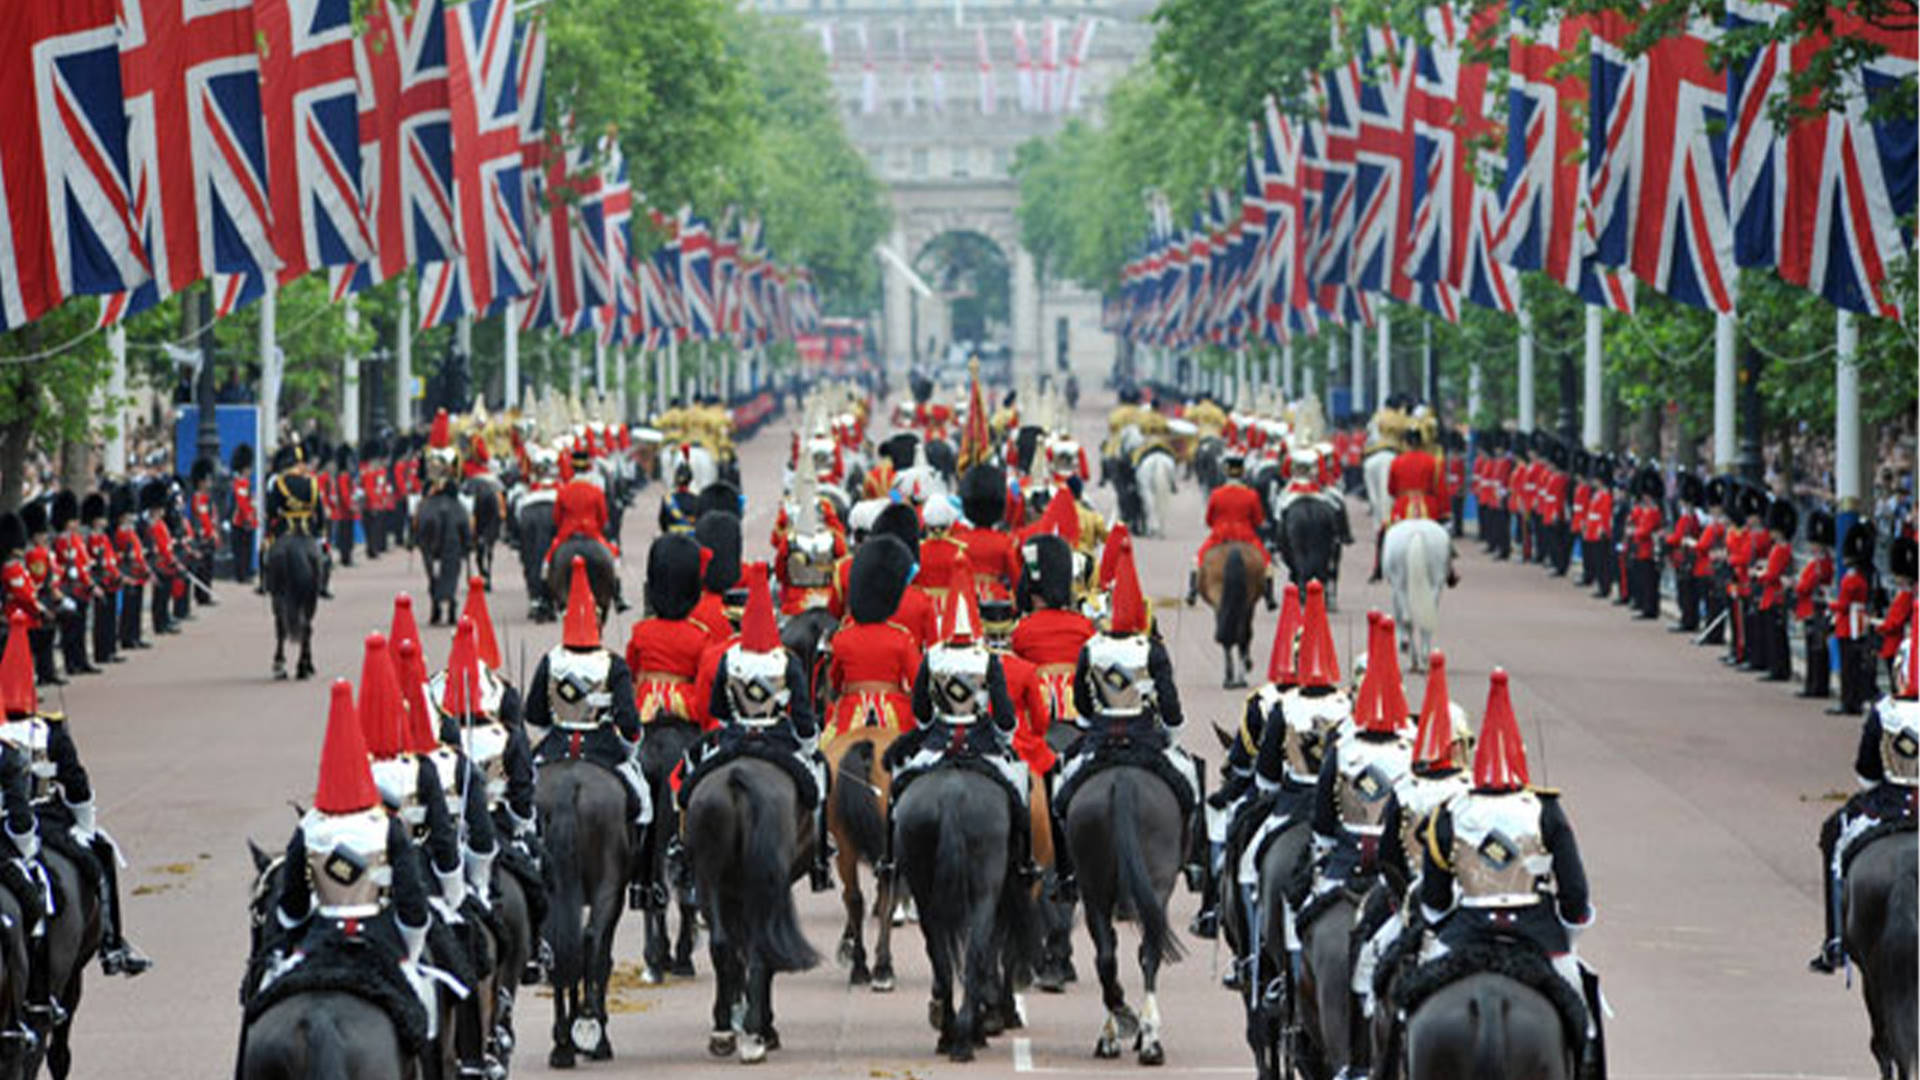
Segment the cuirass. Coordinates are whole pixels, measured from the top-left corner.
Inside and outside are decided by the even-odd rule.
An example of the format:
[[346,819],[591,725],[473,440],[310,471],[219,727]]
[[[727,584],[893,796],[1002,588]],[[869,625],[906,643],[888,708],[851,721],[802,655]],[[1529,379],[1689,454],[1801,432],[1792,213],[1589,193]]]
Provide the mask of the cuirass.
[[1286,767],[1290,779],[1310,784],[1317,782],[1321,760],[1331,733],[1352,715],[1352,700],[1343,690],[1309,698],[1296,688],[1281,693],[1281,716],[1286,726],[1284,746]]
[[427,808],[421,800],[419,788],[420,760],[411,754],[403,754],[396,757],[375,759],[370,763],[375,783],[388,810],[398,815],[413,836],[417,838],[425,832]]
[[786,684],[788,658],[784,648],[765,653],[747,651],[737,644],[729,648],[725,656],[726,689],[736,721],[751,726],[768,726],[778,721],[785,714],[791,698],[791,689]]
[[332,918],[369,918],[381,912],[392,872],[387,853],[388,819],[384,811],[377,807],[349,814],[328,814],[310,810],[301,822],[309,874],[319,914]]
[[604,649],[581,651],[560,647],[548,653],[548,695],[555,726],[569,730],[592,730],[598,727],[612,703],[608,685],[612,654]]
[[1091,638],[1085,647],[1087,673],[1097,715],[1105,717],[1129,718],[1143,715],[1155,706],[1155,693],[1149,667],[1150,643],[1144,635],[1114,637],[1103,634]]
[[1387,800],[1401,779],[1408,774],[1411,757],[1411,743],[1403,737],[1381,740],[1358,736],[1341,740],[1338,745],[1336,803],[1344,826],[1355,834],[1377,837],[1382,832]]
[[1427,778],[1410,772],[1397,784],[1396,793],[1400,815],[1401,844],[1408,862],[1408,871],[1417,871],[1421,865],[1426,825],[1433,811],[1471,788],[1470,774],[1465,770],[1457,770],[1446,777]]
[[991,654],[981,647],[937,645],[927,651],[928,680],[937,719],[956,726],[969,725],[990,714],[990,705],[987,681]]
[[1449,803],[1453,836],[1451,857],[1462,906],[1470,908],[1504,908],[1526,906],[1540,901],[1550,887],[1551,857],[1543,842],[1540,799],[1531,792],[1485,795],[1470,792]]
[[1876,707],[1882,726],[1880,753],[1886,781],[1909,787],[1920,785],[1920,701],[1882,700]]
[[492,807],[504,796],[506,788],[505,752],[509,741],[509,733],[504,724],[492,720],[464,726],[461,731],[462,748],[469,761],[486,779],[488,806]]
[[834,568],[833,539],[831,534],[816,533],[807,535],[796,535],[790,538],[786,563],[787,584],[795,588],[812,589],[830,586]]

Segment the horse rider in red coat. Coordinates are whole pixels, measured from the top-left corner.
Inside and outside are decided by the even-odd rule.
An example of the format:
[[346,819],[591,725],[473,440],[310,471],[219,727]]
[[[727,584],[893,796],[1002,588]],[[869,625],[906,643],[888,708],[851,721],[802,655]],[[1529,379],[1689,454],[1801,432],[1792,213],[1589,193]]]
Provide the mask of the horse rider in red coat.
[[[1259,535],[1267,520],[1266,511],[1260,494],[1244,482],[1245,457],[1237,453],[1228,453],[1222,462],[1227,479],[1209,497],[1206,513],[1209,534],[1196,554],[1195,567],[1190,572],[1187,604],[1198,600],[1198,572],[1212,548],[1217,545],[1237,542],[1249,544],[1259,551],[1263,568],[1268,564],[1267,553]],[[1267,601],[1272,605],[1271,585]]]
[[[599,542],[614,560],[619,558],[619,548],[606,536],[609,514],[606,491],[591,479],[593,458],[585,444],[576,442],[571,453],[573,477],[559,489],[553,504],[555,535],[547,554],[548,561],[564,541],[577,536],[587,537]],[[621,594],[616,574],[615,607],[616,611],[627,611],[629,606]]]
[[[1395,455],[1390,467],[1388,485],[1392,506],[1388,523],[1377,531],[1375,558],[1370,583],[1382,580],[1381,555],[1386,528],[1405,520],[1426,519],[1446,523],[1450,516],[1451,504],[1444,472],[1439,462],[1423,448],[1423,438],[1418,428],[1409,428],[1403,435],[1405,448]],[[1448,581],[1450,587],[1457,584],[1457,574],[1453,569],[1450,550]]]

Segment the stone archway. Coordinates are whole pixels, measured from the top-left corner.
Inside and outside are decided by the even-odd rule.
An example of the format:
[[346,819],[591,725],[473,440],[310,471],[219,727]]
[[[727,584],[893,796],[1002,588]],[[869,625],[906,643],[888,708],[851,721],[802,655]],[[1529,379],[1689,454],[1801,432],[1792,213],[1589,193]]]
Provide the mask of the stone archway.
[[970,346],[1011,344],[1011,257],[1000,245],[982,233],[970,230],[953,230],[937,234],[914,253],[910,261],[915,272],[933,288],[941,301],[923,306],[923,318],[916,328],[916,341],[932,340],[943,347],[948,343],[965,343]]
[[[944,235],[978,235],[1004,255],[1007,264],[1009,333],[1006,342],[1012,349],[1015,370],[1035,371],[1041,354],[1039,335],[1039,291],[1032,260],[1020,243],[1015,211],[1019,196],[1012,182],[982,183],[977,180],[896,185],[893,190],[895,228],[888,245],[903,259],[913,263]],[[885,347],[890,363],[904,364],[932,359],[923,355],[929,333],[915,327],[944,326],[944,310],[938,315],[894,266],[885,267]]]

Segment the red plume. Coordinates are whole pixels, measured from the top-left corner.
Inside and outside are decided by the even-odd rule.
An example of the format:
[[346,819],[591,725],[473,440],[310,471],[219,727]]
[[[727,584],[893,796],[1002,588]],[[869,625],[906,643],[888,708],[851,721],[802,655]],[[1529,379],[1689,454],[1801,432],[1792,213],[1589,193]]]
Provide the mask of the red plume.
[[601,641],[598,611],[583,557],[575,556],[572,560],[568,605],[564,620],[562,644],[568,648],[591,649],[601,647]]
[[973,571],[967,556],[963,552],[955,559],[952,582],[941,615],[939,633],[941,642],[957,644],[970,643],[979,639],[982,625]]
[[380,805],[380,796],[372,775],[367,748],[355,710],[352,686],[346,679],[339,679],[332,684],[329,717],[324,737],[313,808],[325,814],[346,814],[366,810]]
[[421,641],[410,595],[403,592],[396,595],[388,640],[390,646],[396,648],[404,641],[412,640],[417,643]]
[[1280,616],[1271,651],[1267,676],[1268,681],[1284,687],[1292,685],[1295,679],[1297,646],[1302,624],[1300,593],[1297,585],[1290,581],[1284,588]]
[[1105,543],[1097,576],[1098,587],[1103,591],[1111,588],[1117,563],[1123,553],[1130,557],[1134,553],[1130,532],[1124,523],[1115,523],[1110,531]]
[[436,413],[431,424],[428,442],[429,446],[434,449],[445,449],[451,447],[450,419],[445,409],[439,408]]
[[1453,764],[1453,734],[1451,724],[1451,702],[1446,679],[1444,654],[1436,649],[1429,656],[1429,669],[1414,747],[1412,763],[1417,768],[1429,771],[1444,770]]
[[1529,779],[1524,745],[1509,697],[1508,674],[1497,667],[1491,674],[1489,696],[1473,762],[1473,781],[1475,789],[1493,792],[1519,791],[1528,785]]
[[447,668],[441,710],[449,716],[461,717],[482,712],[479,688],[480,671],[478,655],[478,632],[473,621],[463,615],[456,631]]
[[28,618],[23,611],[15,610],[9,617],[9,630],[4,653],[0,658],[0,703],[9,717],[33,716],[38,712],[35,676],[29,639]]
[[404,708],[401,697],[399,668],[385,637],[375,631],[365,638],[359,694],[358,711],[363,733],[364,749],[377,758],[392,758],[405,751]]
[[1308,584],[1303,620],[1304,626],[1298,661],[1298,685],[1304,688],[1335,688],[1340,680],[1339,664],[1326,611],[1324,587],[1317,579]]
[[427,674],[416,641],[403,641],[398,644],[395,667],[402,697],[407,707],[403,713],[404,735],[404,750],[415,753],[426,753],[440,746],[435,729],[435,721],[426,686]]
[[1148,614],[1140,587],[1130,547],[1121,552],[1116,561],[1110,595],[1110,608],[1108,616],[1108,631],[1114,635],[1127,635],[1144,632],[1148,626]]
[[503,662],[486,598],[486,586],[483,577],[476,575],[470,577],[468,583],[469,590],[462,615],[463,620],[471,619],[476,629],[476,659],[489,670],[500,670]]
[[754,561],[745,568],[748,596],[741,620],[740,644],[744,651],[759,653],[769,653],[779,648],[781,644],[770,595],[766,563]]
[[1409,713],[1397,657],[1397,643],[1395,621],[1389,615],[1381,614],[1377,620],[1370,619],[1369,661],[1361,693],[1362,704],[1356,709],[1356,719],[1362,730],[1380,733],[1394,733],[1403,726]]

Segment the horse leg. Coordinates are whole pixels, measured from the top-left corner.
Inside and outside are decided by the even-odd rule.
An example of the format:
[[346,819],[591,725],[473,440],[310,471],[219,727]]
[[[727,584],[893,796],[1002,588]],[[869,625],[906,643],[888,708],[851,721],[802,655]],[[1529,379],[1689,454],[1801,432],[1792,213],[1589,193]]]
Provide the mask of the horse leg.
[[668,971],[675,976],[691,978],[696,974],[692,957],[695,944],[697,918],[689,894],[681,889],[677,898],[680,918],[678,935],[673,956]]
[[549,1067],[555,1069],[571,1069],[575,1067],[575,1050],[572,1039],[573,1001],[574,985],[557,985],[553,986],[553,1001],[552,1048],[549,1055]]
[[615,890],[608,901],[614,914],[607,924],[599,927],[590,935],[588,961],[588,975],[585,990],[587,1014],[597,1021],[598,1037],[588,1054],[589,1060],[598,1061],[610,1060],[614,1056],[607,1030],[608,1012],[607,1001],[613,965],[612,952],[614,933],[617,928],[618,914],[624,899],[619,890]]
[[1117,937],[1110,911],[1098,910],[1091,904],[1087,904],[1087,928],[1095,948],[1095,969],[1101,984],[1103,1003],[1108,1011],[1095,1046],[1095,1056],[1104,1059],[1118,1058],[1124,1040],[1138,1036],[1138,1020],[1125,1004],[1123,988],[1118,978]]
[[897,887],[897,879],[892,875],[876,874],[876,910],[879,926],[876,938],[875,960],[871,989],[877,993],[891,993],[896,984],[891,947],[891,936],[894,924],[891,916]]
[[658,985],[664,982],[666,966],[669,960],[668,931],[668,911],[664,908],[647,910],[643,914],[644,936],[642,982],[647,985]]
[[757,955],[749,955],[745,963],[744,980],[745,1007],[738,1047],[739,1059],[743,1064],[755,1064],[764,1061],[768,1052],[766,1032],[770,1025],[766,993],[770,988],[770,975],[765,962]]
[[928,1019],[930,1024],[939,1034],[936,1044],[936,1054],[950,1054],[954,1045],[953,1031],[955,1020],[953,1003],[952,964],[947,935],[929,931],[925,935],[926,949],[932,974]]
[[709,1054],[715,1057],[728,1057],[734,1054],[738,1045],[733,1016],[734,1003],[739,993],[738,980],[739,963],[729,947],[716,940],[709,938],[710,958],[715,974],[715,994],[712,1012],[712,1029],[709,1036]]
[[275,622],[275,649],[272,664],[272,675],[275,680],[286,680],[287,674],[285,656],[286,627],[276,601],[274,618]]
[[312,657],[312,620],[310,615],[303,625],[300,632],[300,654],[296,669],[296,678],[302,680],[310,678],[316,673]]
[[836,838],[840,849],[835,856],[838,875],[842,884],[841,893],[846,920],[839,948],[839,961],[849,966],[849,986],[862,986],[870,984],[871,976],[867,966],[863,935],[865,904],[858,877],[858,857],[848,839],[843,836]]
[[1161,1018],[1157,1003],[1157,977],[1161,959],[1142,945],[1139,956],[1143,980],[1143,1007],[1139,1015],[1139,1033],[1136,1040],[1137,1058],[1142,1066],[1157,1066],[1164,1063],[1165,1055],[1161,1040]]

